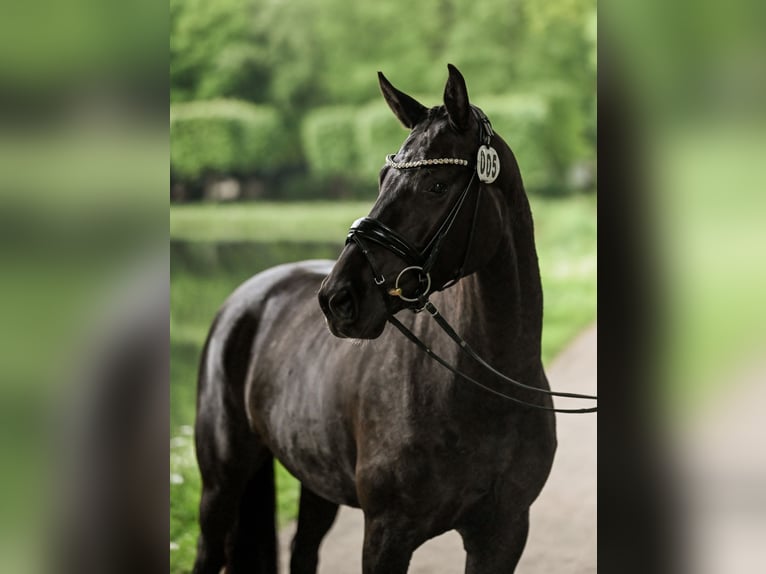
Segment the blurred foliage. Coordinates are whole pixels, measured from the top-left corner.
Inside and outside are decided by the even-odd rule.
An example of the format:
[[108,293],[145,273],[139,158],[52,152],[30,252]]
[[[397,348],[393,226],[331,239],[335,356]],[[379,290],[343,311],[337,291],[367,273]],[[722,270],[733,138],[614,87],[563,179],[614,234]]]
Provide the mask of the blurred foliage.
[[372,181],[376,181],[381,168],[385,162],[385,156],[396,152],[401,146],[407,135],[407,131],[394,117],[381,97],[360,109],[357,115],[357,142],[360,152],[360,161],[357,168],[360,175]]
[[[263,156],[276,176],[268,182],[266,196],[295,195],[291,179],[299,176],[304,197],[318,197],[330,177],[339,185],[370,192],[361,180],[374,181],[385,155],[397,150],[406,135],[380,98],[375,71],[382,70],[400,88],[411,94],[433,94],[446,81],[446,62],[455,63],[465,75],[473,102],[486,110],[503,137],[512,144],[518,140],[521,169],[531,191],[569,191],[592,184],[572,182],[568,175],[575,165],[595,162],[596,13],[594,0],[551,0],[543,5],[532,0],[493,0],[479,4],[465,0],[432,0],[419,3],[352,3],[340,0],[291,0],[170,0],[171,107],[184,102],[224,98],[242,100],[273,108],[280,116],[287,137],[296,144],[296,163],[279,154]],[[174,175],[183,183],[197,184],[201,173],[221,169],[214,152],[196,150],[198,166],[176,166],[177,153],[173,154]],[[256,175],[263,166],[240,157],[238,169],[230,172],[241,177]],[[420,100],[426,105],[438,105],[440,96]],[[540,100],[530,112],[530,99]],[[206,140],[202,147],[213,147],[216,143]],[[220,142],[225,151],[233,145]]]
[[[276,202],[259,201],[261,202],[220,204],[208,202],[172,206],[170,213],[170,235],[173,240],[219,243],[238,241],[325,243],[335,243],[345,238],[350,222],[369,212],[373,201],[346,201]],[[216,252],[211,258],[221,259],[221,255]]]
[[[40,0],[33,2],[3,2],[0,23],[0,83],[3,87],[2,98],[14,93],[27,95],[29,101],[59,98],[57,111],[67,107],[69,96],[98,87],[102,94],[108,91],[113,103],[119,98],[153,90],[167,75],[167,10],[163,4],[149,0],[137,0],[128,4],[98,0],[69,0],[65,1]],[[164,94],[165,85],[159,84]]]
[[337,175],[346,173],[357,164],[359,157],[356,140],[355,108],[346,106],[319,108],[307,114],[302,125],[302,143],[307,162],[312,172],[320,176],[329,175]]
[[273,108],[232,100],[213,100],[174,105],[170,116],[171,163],[174,170],[180,177],[197,178],[208,172],[224,174],[240,174],[279,165],[289,159],[289,144],[284,135],[284,130],[279,116]]
[[514,153],[519,164],[525,186],[531,189],[545,187],[551,184],[552,175],[545,160],[545,145],[542,133],[549,116],[549,106],[542,97],[520,94],[487,99],[481,107],[491,120],[495,131],[503,137]]

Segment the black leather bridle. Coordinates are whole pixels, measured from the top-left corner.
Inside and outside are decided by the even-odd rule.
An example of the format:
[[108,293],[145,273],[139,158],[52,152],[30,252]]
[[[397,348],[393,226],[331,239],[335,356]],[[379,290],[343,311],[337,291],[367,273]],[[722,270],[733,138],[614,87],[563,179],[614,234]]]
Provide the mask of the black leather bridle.
[[[374,243],[393,253],[407,264],[399,273],[394,283],[394,287],[386,291],[387,295],[400,297],[405,307],[415,310],[421,310],[430,294],[444,289],[454,284],[462,275],[473,239],[479,203],[479,195],[477,194],[469,239],[462,264],[451,279],[439,287],[432,285],[430,273],[436,262],[444,241],[452,228],[462,208],[476,178],[475,170],[470,180],[424,249],[419,250],[400,234],[377,219],[366,217],[355,221],[349,231],[346,243],[353,242],[360,247],[372,270],[375,282],[378,286],[385,287],[386,279],[379,270],[367,244]],[[400,282],[406,273],[417,273],[418,291],[404,294]]]
[[[526,385],[503,374],[484,361],[452,327],[429,300],[430,294],[448,288],[461,278],[473,243],[480,201],[481,181],[478,182],[475,205],[466,249],[461,266],[450,280],[439,286],[432,285],[431,274],[443,244],[458,217],[477,178],[477,166],[465,159],[453,158],[426,159],[409,162],[395,162],[393,154],[386,157],[387,164],[397,169],[416,169],[429,166],[458,165],[472,169],[471,178],[430,240],[422,250],[417,249],[410,241],[388,226],[374,218],[366,217],[356,220],[348,232],[346,243],[354,243],[359,246],[371,269],[376,284],[380,288],[388,314],[387,320],[429,356],[459,377],[505,399],[531,408],[566,413],[588,413],[597,411],[597,407],[577,409],[558,409],[524,401],[487,386],[459,370],[434,353],[430,348],[395,317],[390,305],[391,297],[399,297],[406,308],[416,312],[426,310],[451,339],[459,345],[460,349],[486,369],[504,381],[520,388],[552,396],[593,400],[597,400],[596,396],[552,391]],[[369,248],[373,243],[389,251],[407,264],[397,275],[393,287],[386,287],[387,280],[381,273]],[[479,145],[490,146],[494,134],[489,119],[479,108],[472,106],[472,111],[480,126]],[[404,293],[400,282],[407,273],[417,273],[417,287],[414,292]]]

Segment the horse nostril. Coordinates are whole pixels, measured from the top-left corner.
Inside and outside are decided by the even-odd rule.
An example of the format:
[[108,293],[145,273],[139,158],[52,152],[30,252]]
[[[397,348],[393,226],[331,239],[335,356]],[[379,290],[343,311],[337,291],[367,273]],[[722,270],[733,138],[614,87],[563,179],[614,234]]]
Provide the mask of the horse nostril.
[[351,321],[356,318],[356,308],[353,296],[349,290],[345,288],[342,288],[331,296],[329,300],[329,304],[330,310],[334,316],[342,320]]
[[324,291],[320,289],[318,293],[318,299],[320,307],[323,313],[329,314],[328,298]]

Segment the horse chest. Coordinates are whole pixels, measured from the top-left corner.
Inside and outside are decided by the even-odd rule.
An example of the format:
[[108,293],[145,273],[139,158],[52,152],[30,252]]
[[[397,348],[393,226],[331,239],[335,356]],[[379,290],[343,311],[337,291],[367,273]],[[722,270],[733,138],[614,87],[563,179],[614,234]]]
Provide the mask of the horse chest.
[[366,422],[367,432],[360,438],[357,480],[363,507],[374,512],[376,508],[399,505],[406,511],[416,508],[423,512],[423,516],[445,524],[453,524],[464,511],[492,494],[497,485],[504,482],[517,460],[518,438],[512,428],[503,434],[487,432],[486,425],[467,426],[441,415],[433,414],[414,419],[386,412],[380,416],[372,416]]

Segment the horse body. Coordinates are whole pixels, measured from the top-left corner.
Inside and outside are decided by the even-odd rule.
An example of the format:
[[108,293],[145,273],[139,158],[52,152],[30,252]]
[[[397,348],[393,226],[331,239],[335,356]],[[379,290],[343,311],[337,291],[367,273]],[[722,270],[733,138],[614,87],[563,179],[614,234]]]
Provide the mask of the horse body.
[[[290,572],[315,572],[319,543],[333,522],[339,504],[361,507],[365,515],[364,574],[405,573],[413,551],[426,540],[454,528],[464,537],[467,574],[512,572],[522,552],[528,528],[528,510],[547,479],[556,445],[554,415],[500,400],[452,375],[392,328],[385,329],[377,288],[371,281],[364,254],[353,245],[346,248],[337,262],[316,261],[280,266],[255,276],[227,299],[211,330],[201,364],[198,396],[197,449],[203,480],[200,545],[195,573],[216,572],[226,561],[227,571],[275,572],[273,486],[267,479],[272,455],[302,482],[301,507]],[[469,343],[480,346],[483,357],[500,371],[540,389],[549,389],[540,360],[542,297],[529,208],[513,155],[504,143],[497,143],[505,172],[503,184],[477,201],[474,212],[484,221],[476,242],[461,250],[459,238],[445,244],[444,259],[473,263],[456,285],[431,297]],[[486,380],[485,373],[437,328],[426,313],[406,314],[399,320],[464,374]],[[376,204],[377,216],[406,219],[399,209],[404,191]],[[551,406],[550,398],[526,390],[514,394],[529,403]],[[397,263],[389,257],[378,255],[386,270]],[[457,231],[467,230],[470,221],[460,221]],[[381,175],[396,184],[398,173]],[[424,217],[438,219],[439,209]],[[434,126],[442,115],[431,113]]]

